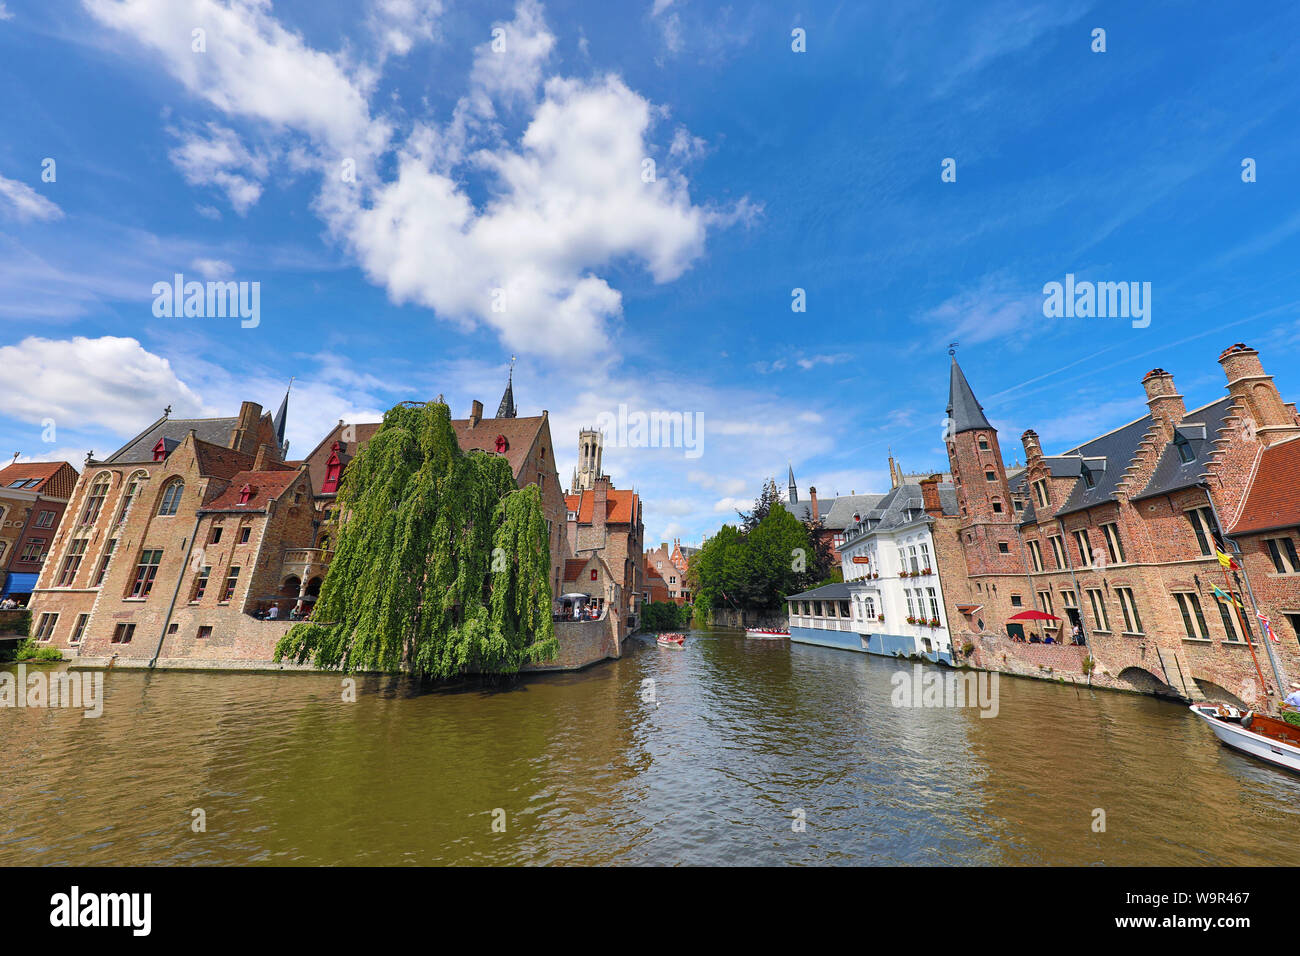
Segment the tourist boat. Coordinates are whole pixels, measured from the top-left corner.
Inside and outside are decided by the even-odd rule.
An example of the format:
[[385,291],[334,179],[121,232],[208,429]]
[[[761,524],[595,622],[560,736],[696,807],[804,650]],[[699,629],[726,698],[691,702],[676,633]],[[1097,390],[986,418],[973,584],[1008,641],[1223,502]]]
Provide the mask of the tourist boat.
[[760,628],[746,628],[746,636],[752,638],[779,639],[790,637],[790,632],[780,630]]
[[1223,704],[1192,704],[1189,709],[1207,723],[1222,743],[1247,754],[1300,774],[1300,727],[1275,717],[1247,712],[1243,713],[1234,706]]
[[662,633],[657,636],[657,642],[660,646],[673,647],[681,647],[684,645],[685,635],[678,633]]

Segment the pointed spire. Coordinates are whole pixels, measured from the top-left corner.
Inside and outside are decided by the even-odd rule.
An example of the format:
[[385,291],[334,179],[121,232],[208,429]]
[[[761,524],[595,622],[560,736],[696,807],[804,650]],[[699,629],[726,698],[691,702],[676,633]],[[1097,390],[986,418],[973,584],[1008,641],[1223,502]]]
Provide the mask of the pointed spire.
[[788,503],[798,503],[798,497],[797,488],[793,472],[792,465],[789,465],[788,490]]
[[287,456],[288,444],[285,438],[285,434],[287,418],[288,400],[294,379],[292,376],[280,407],[273,419],[272,425],[277,444],[281,451],[282,457]]
[[513,418],[517,417],[517,413],[513,395],[512,381],[513,375],[513,366],[517,358],[512,355],[508,383],[497,412],[495,418]]
[[950,382],[950,395],[947,407],[947,415],[950,420],[948,434],[954,435],[973,429],[988,429],[992,428],[953,354],[951,359]]

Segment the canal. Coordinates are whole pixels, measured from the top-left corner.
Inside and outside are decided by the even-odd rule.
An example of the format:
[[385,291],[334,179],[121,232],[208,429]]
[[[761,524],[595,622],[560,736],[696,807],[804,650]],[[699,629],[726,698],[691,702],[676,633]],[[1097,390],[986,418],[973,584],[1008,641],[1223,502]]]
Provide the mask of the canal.
[[[531,677],[500,688],[471,684],[429,692],[403,679],[359,678],[355,703],[344,702],[338,675],[114,672],[106,675],[104,713],[96,719],[57,709],[0,709],[0,864],[1217,864],[1293,863],[1300,822],[1300,780],[1224,749],[1183,707],[1147,698],[1003,677],[997,717],[981,718],[977,709],[904,709],[891,707],[891,676],[907,663],[782,642],[748,641],[736,631],[693,631],[684,650],[667,650],[635,637],[623,658],[576,674]],[[194,810],[203,810],[207,832],[193,832]],[[1093,831],[1097,808],[1105,811],[1105,832]]]

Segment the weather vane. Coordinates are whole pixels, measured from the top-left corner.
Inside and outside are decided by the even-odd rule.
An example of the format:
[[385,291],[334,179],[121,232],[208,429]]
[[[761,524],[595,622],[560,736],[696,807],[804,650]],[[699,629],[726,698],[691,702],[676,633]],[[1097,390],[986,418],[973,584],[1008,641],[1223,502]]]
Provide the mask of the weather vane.
[[948,352],[951,356],[955,356],[956,349],[959,343],[955,341],[949,344]]

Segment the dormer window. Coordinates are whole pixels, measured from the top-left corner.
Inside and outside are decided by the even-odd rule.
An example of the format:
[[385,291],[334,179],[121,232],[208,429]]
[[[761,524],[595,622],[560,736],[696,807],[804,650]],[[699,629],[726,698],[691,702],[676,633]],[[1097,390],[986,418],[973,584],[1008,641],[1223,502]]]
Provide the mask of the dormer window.
[[1175,434],[1174,444],[1182,463],[1190,463],[1195,460],[1196,456],[1186,436],[1179,432]]
[[249,484],[246,484],[240,489],[238,503],[241,505],[245,505],[249,503],[254,493],[253,487]]
[[166,445],[164,439],[160,438],[153,448],[153,461],[158,462],[165,460],[167,453]]
[[341,463],[339,458],[340,442],[334,442],[331,453],[326,465],[326,473],[322,485],[322,493],[332,493],[337,491],[341,470]]
[[1086,488],[1091,489],[1095,488],[1095,479],[1092,472],[1086,464],[1083,464],[1081,471],[1081,476]]
[[494,446],[497,454],[505,454],[508,448],[508,442],[504,435],[499,434],[496,438]]

